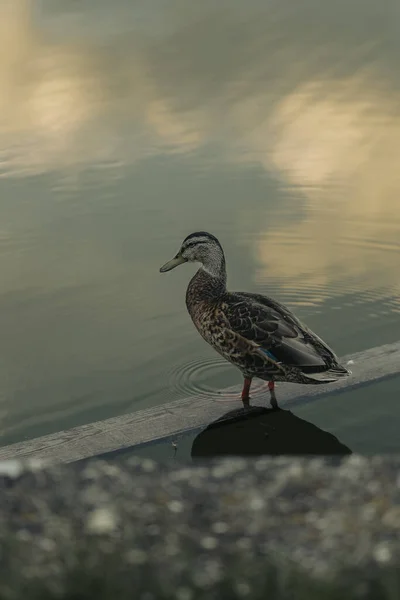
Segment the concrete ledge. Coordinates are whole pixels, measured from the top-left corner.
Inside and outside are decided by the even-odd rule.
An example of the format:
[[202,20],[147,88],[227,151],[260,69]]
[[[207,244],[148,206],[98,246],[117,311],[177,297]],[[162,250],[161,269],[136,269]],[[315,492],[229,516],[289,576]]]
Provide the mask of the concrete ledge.
[[44,469],[22,471],[18,463],[5,463],[0,473],[1,599],[130,599],[262,599],[355,599],[394,600],[400,597],[400,458],[363,458],[354,456],[345,459],[336,467],[321,459],[264,458],[251,461],[239,459],[181,468],[161,466],[148,460],[130,459],[116,463],[95,460]]
[[[208,398],[196,396],[148,409],[85,425],[38,438],[0,448],[0,460],[23,458],[34,458],[59,462],[71,462],[93,456],[174,437],[193,431],[198,431],[223,415],[227,408],[227,403],[214,402]],[[279,404],[283,408],[293,407],[314,401],[323,396],[353,389],[396,375],[400,373],[400,341],[342,357],[343,362],[353,361],[351,368],[353,375],[334,384],[313,386],[305,386],[289,384],[279,384],[278,393]],[[269,403],[267,392],[260,392],[253,395],[252,402],[254,406],[261,406]],[[237,386],[222,391],[235,395],[238,399],[236,406],[240,405],[240,390]]]

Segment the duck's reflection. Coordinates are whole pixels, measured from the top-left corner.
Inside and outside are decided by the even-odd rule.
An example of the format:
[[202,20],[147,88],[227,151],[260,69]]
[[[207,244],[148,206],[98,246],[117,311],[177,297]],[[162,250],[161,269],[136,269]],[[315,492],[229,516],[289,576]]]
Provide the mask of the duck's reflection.
[[192,458],[202,458],[226,455],[236,456],[253,455],[344,455],[353,453],[350,449],[339,441],[335,436],[296,416],[291,411],[280,409],[276,410],[259,407],[252,407],[248,410],[238,409],[230,411],[211,424],[196,437],[192,445],[191,454]]

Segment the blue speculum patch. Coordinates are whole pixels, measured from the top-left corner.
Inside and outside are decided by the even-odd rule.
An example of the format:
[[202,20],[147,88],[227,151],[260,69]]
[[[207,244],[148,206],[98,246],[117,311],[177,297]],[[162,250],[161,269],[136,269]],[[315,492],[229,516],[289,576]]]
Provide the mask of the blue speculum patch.
[[269,351],[263,348],[261,348],[262,352],[264,353],[272,359],[272,360],[277,361],[276,357]]

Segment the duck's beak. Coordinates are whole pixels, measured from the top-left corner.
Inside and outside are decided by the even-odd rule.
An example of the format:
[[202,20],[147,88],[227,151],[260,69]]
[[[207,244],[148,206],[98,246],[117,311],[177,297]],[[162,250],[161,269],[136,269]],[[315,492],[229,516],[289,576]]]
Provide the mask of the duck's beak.
[[184,263],[188,261],[184,257],[179,254],[178,253],[175,257],[166,263],[160,268],[160,272],[167,272]]

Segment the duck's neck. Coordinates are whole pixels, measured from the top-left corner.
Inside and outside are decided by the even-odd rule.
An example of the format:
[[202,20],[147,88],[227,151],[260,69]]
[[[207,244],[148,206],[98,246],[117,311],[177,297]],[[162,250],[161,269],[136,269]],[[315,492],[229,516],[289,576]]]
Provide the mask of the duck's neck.
[[226,292],[226,285],[227,279],[225,258],[221,249],[221,255],[210,257],[201,267],[196,273],[190,282],[187,291],[187,302],[195,303],[196,302],[211,301],[220,297]]
[[226,282],[227,278],[226,271],[226,264],[224,254],[222,248],[218,251],[207,257],[199,271],[204,271],[208,275],[218,280],[223,284],[226,290]]

